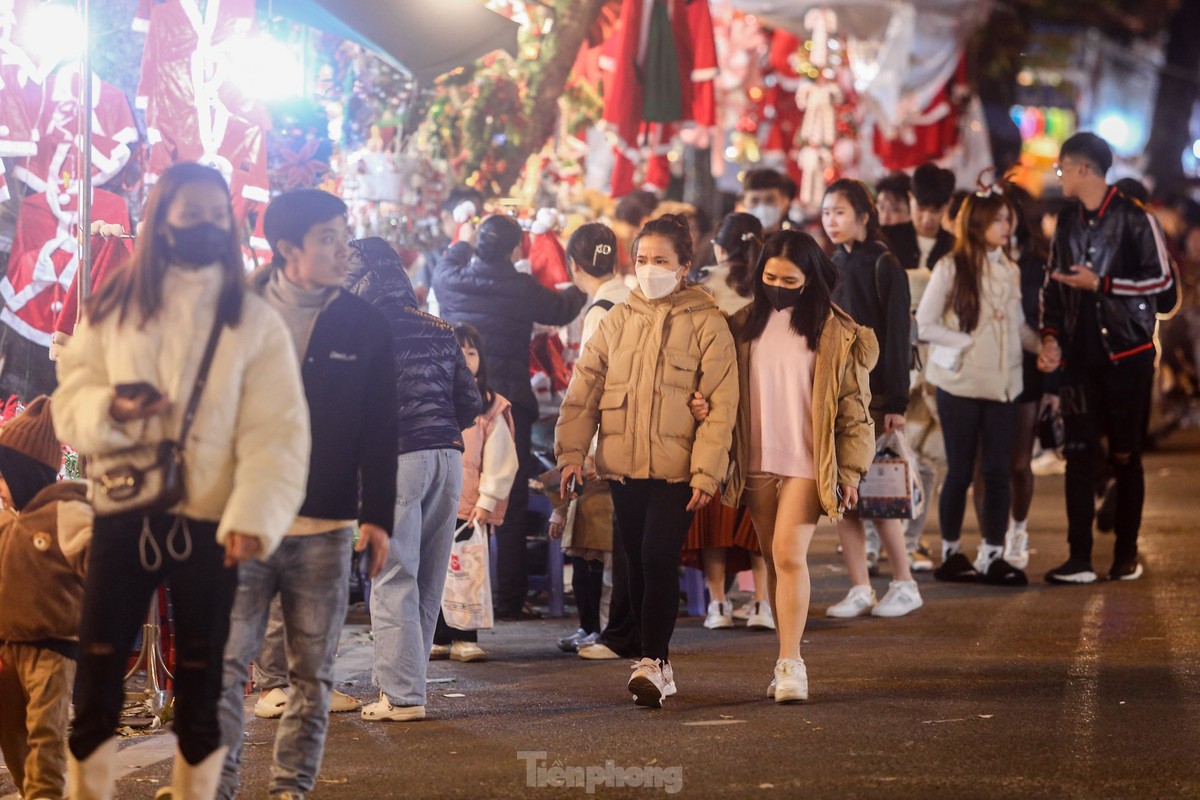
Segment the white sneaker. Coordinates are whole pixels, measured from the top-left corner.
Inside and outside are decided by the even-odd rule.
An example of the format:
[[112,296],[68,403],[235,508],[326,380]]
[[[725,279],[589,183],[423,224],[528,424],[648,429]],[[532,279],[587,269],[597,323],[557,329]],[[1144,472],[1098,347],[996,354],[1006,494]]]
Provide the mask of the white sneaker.
[[771,608],[769,603],[762,601],[755,601],[753,610],[747,620],[747,627],[751,629],[764,630],[775,630],[776,626]]
[[579,657],[590,660],[615,660],[621,658],[618,654],[606,645],[598,641],[592,644],[580,647],[578,653]]
[[733,627],[732,610],[732,604],[727,601],[711,601],[708,607],[707,614],[704,624],[705,629],[724,629]]
[[903,616],[921,607],[923,603],[916,581],[891,581],[887,592],[884,597],[871,611],[872,616],[881,617],[898,617]]
[[749,618],[754,609],[755,602],[752,597],[751,599],[733,611],[732,616],[734,620],[744,620]]
[[774,690],[772,695],[777,703],[785,703],[808,699],[808,681],[805,664],[802,659],[784,659],[777,661],[775,668],[775,678],[773,682]]
[[417,721],[425,718],[426,714],[425,706],[421,705],[407,706],[399,706],[393,705],[384,693],[380,691],[380,700],[363,706],[360,714],[364,720],[375,721]]
[[330,708],[331,713],[351,712],[360,709],[363,705],[361,701],[347,694],[335,689],[332,692]]
[[432,660],[444,660],[449,658],[451,653],[451,646],[434,644],[431,648],[429,659]]
[[657,708],[661,707],[666,687],[661,662],[656,659],[644,658],[632,665],[633,673],[628,682],[627,687],[633,696],[636,705]]
[[827,616],[837,618],[850,618],[869,615],[876,602],[875,592],[870,585],[856,585],[851,588],[845,598],[840,602],[828,608],[826,612]]
[[1028,531],[1018,531],[1010,529],[1007,534],[1003,559],[1015,568],[1023,570],[1027,568],[1029,560],[1028,539]]
[[450,650],[450,659],[452,660],[466,663],[482,661],[486,660],[486,653],[477,643],[462,641],[453,641]]
[[288,698],[285,689],[277,687],[260,696],[254,706],[253,712],[255,717],[263,719],[272,719],[282,717]]
[[773,677],[767,689],[767,698],[774,698],[776,693],[777,679]]
[[669,661],[662,664],[662,672],[664,681],[663,694],[664,697],[675,695],[678,691],[674,681],[673,668]]

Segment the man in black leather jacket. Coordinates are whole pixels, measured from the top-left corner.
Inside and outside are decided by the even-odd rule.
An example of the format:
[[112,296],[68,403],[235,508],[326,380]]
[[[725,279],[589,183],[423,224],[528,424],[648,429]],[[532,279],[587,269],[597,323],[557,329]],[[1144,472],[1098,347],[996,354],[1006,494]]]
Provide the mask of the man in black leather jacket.
[[375,644],[374,675],[381,691],[379,701],[363,706],[362,715],[365,720],[413,721],[425,717],[426,669],[442,598],[462,483],[463,430],[472,426],[482,410],[482,400],[450,324],[419,310],[415,292],[399,257],[383,239],[371,238],[351,242],[351,270],[345,286],[383,313],[390,326],[395,352],[400,433],[395,522],[391,551],[385,567],[372,586],[371,613]]
[[1063,143],[1057,168],[1066,198],[1077,200],[1060,213],[1043,294],[1041,370],[1049,372],[1064,368],[1061,398],[1066,434],[1066,498],[1070,555],[1067,562],[1046,574],[1050,583],[1092,583],[1098,578],[1092,567],[1094,492],[1106,455],[1101,440],[1107,439],[1107,458],[1116,480],[1115,551],[1109,579],[1134,580],[1143,574],[1136,547],[1145,493],[1141,455],[1154,373],[1157,297],[1173,287],[1172,273],[1161,230],[1143,206],[1106,184],[1105,175],[1112,163],[1112,152],[1104,140],[1090,133],[1079,133]]

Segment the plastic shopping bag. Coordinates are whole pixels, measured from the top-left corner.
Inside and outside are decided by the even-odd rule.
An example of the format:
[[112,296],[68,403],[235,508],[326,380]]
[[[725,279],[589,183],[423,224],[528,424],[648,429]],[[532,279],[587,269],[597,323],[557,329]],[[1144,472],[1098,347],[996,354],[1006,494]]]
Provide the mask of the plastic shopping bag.
[[465,523],[455,531],[442,600],[442,610],[446,622],[450,627],[460,630],[492,629],[494,621],[490,577],[487,529],[484,525],[477,523],[473,527]]
[[913,519],[921,515],[925,504],[916,455],[901,432],[894,432],[883,435],[877,442],[877,452],[868,472],[859,486],[859,516],[868,519]]

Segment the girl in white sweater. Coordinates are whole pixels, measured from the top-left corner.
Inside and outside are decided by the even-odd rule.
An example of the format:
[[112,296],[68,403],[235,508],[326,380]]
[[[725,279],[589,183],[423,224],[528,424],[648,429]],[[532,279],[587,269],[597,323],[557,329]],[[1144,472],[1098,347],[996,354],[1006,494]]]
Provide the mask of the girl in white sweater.
[[[938,505],[943,547],[943,563],[934,576],[946,581],[982,581],[1005,585],[1026,585],[1025,574],[1002,559],[1011,497],[1010,469],[1018,420],[1017,399],[1022,390],[1022,347],[1037,349],[1037,338],[1025,321],[1022,308],[1019,269],[1007,252],[1015,221],[1014,209],[997,189],[968,196],[957,219],[958,233],[954,252],[937,264],[917,311],[920,339],[931,343],[925,377],[937,388],[937,405],[944,432],[948,472]],[[960,537],[967,493],[972,481],[977,453],[981,454],[985,484],[982,545],[973,564],[960,551]]]
[[74,730],[70,736],[69,797],[93,799],[112,797],[126,660],[155,591],[164,583],[170,587],[176,629],[175,732],[179,740],[172,783],[177,797],[213,798],[225,756],[217,715],[223,656],[240,562],[269,555],[294,520],[305,494],[310,445],[308,415],[291,337],[279,316],[261,299],[245,292],[239,237],[226,184],[218,171],[187,162],[169,167],[151,192],[134,256],[98,289],[79,328],[58,359],[59,387],[53,398],[54,423],[60,438],[88,457],[178,438],[211,330],[220,325],[214,357],[183,452],[184,499],[166,513],[134,512],[96,518],[83,600]]

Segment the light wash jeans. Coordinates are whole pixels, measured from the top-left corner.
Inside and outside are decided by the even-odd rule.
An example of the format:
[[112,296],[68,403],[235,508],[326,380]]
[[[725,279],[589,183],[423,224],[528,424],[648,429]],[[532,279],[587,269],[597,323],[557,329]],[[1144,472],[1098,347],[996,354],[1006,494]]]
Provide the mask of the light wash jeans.
[[286,688],[288,685],[283,612],[278,594],[271,603],[269,618],[261,651],[254,663],[253,679],[256,691],[265,692],[277,688]]
[[236,795],[243,739],[244,688],[250,662],[260,653],[273,599],[278,595],[284,623],[287,679],[291,692],[276,734],[270,792],[312,792],[323,756],[334,672],[334,660],[348,604],[353,529],[345,528],[325,534],[285,537],[277,551],[266,561],[252,560],[239,566],[239,579],[224,656],[223,691],[219,710],[223,744],[229,745],[218,796],[227,799]]
[[442,599],[462,484],[461,452],[445,448],[400,454],[398,461],[395,527],[385,568],[372,584],[370,609],[375,648],[373,679],[392,704],[402,706],[424,706],[426,702],[426,678],[428,661]]

